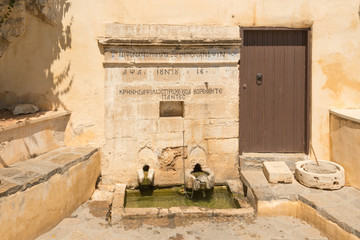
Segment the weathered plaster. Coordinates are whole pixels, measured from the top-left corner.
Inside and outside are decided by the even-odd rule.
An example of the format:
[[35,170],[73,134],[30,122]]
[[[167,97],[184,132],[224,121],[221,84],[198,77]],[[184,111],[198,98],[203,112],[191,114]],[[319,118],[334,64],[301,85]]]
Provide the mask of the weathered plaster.
[[[250,26],[312,27],[312,111],[311,128],[312,142],[319,158],[329,159],[329,128],[328,109],[332,107],[355,107],[360,104],[359,83],[360,69],[359,48],[360,50],[359,0],[340,1],[336,0],[293,0],[285,2],[281,0],[229,0],[221,1],[213,0],[181,1],[173,0],[165,1],[125,0],[117,1],[113,0],[99,1],[72,0],[66,1],[69,5],[63,13],[61,22],[58,27],[47,24],[29,14],[26,15],[26,32],[9,46],[8,50],[0,61],[0,94],[12,93],[16,96],[23,96],[23,101],[34,101],[48,108],[65,108],[73,112],[67,132],[67,142],[73,145],[82,144],[104,144],[105,134],[104,128],[105,100],[104,90],[105,72],[102,64],[103,56],[96,39],[105,35],[105,23],[118,22],[126,24],[159,24]],[[77,126],[82,124],[90,127],[80,135],[72,134]],[[28,94],[34,94],[45,101],[28,99]],[[14,103],[18,98],[10,98],[8,103]]]

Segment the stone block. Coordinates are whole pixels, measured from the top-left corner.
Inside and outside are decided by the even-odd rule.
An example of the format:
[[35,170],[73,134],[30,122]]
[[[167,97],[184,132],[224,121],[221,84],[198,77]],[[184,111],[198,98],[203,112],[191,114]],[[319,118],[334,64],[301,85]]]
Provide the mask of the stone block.
[[105,201],[109,202],[109,206],[112,202],[114,197],[114,193],[109,191],[96,189],[91,197],[91,200],[94,201]]
[[182,132],[184,128],[184,119],[181,117],[170,117],[166,118],[160,118],[159,121],[159,132],[165,133],[176,132]]
[[238,118],[239,116],[239,105],[238,101],[218,101],[214,102],[209,102],[207,106],[208,113],[208,117],[211,118],[217,119],[230,118]]
[[239,142],[238,138],[232,138],[228,139],[216,139],[208,140],[208,148],[209,154],[231,154],[238,153],[238,150]]
[[124,207],[125,198],[126,190],[126,184],[116,184],[115,187],[115,193],[114,197],[113,206],[118,207]]
[[233,153],[235,154],[226,154],[214,155],[210,154],[208,155],[207,166],[215,172],[215,178],[216,182],[225,182],[230,179],[237,179],[239,178],[238,173],[238,163],[237,159],[238,153]]
[[239,134],[239,123],[237,122],[224,122],[220,123],[212,124],[212,123],[205,125],[204,138],[207,139],[212,139],[231,138],[238,138]]
[[118,121],[114,122],[114,126],[113,133],[114,134],[116,138],[128,138],[133,136],[137,133],[136,130],[136,125],[134,120],[130,121]]
[[193,144],[191,143],[200,144],[204,142],[204,138],[205,124],[207,124],[209,122],[205,119],[192,119],[190,120],[186,119],[185,122],[184,126],[185,134],[185,142],[188,144]]
[[171,133],[161,133],[157,134],[157,147],[158,149],[162,149],[170,147],[179,147],[183,145],[183,133],[181,132],[173,132]]
[[114,104],[110,106],[105,106],[113,110],[114,112],[114,120],[134,120],[139,118],[138,115],[138,104],[132,99],[133,102],[132,103],[128,101],[121,101],[121,99],[116,99]]
[[227,179],[226,184],[230,190],[233,194],[243,194],[243,188],[242,183],[241,181],[237,179],[238,180],[228,180]]
[[115,185],[115,189],[114,196],[112,206],[112,220],[111,218],[112,223],[116,223],[120,221],[121,220],[124,213],[124,206],[126,190],[126,184],[117,184]]
[[209,109],[208,103],[204,102],[189,102],[185,103],[185,114],[186,119],[206,119],[208,115],[208,107]]
[[156,120],[139,120],[135,122],[136,126],[136,129],[137,133],[143,134],[144,133],[153,133],[157,132],[158,128],[158,121]]
[[263,162],[263,170],[264,174],[269,182],[272,183],[291,183],[292,181],[293,175],[289,168],[288,167],[285,162]]
[[146,102],[142,102],[138,103],[137,110],[137,114],[138,114],[137,118],[142,119],[158,119],[159,117],[159,102],[155,101],[150,101]]

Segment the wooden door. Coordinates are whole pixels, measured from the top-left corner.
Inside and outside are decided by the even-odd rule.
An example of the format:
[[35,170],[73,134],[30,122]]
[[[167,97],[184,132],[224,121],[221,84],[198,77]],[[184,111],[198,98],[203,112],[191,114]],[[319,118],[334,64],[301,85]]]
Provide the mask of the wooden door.
[[240,76],[240,152],[260,152],[303,153],[307,152],[307,75],[307,30],[243,30],[243,43],[241,51]]

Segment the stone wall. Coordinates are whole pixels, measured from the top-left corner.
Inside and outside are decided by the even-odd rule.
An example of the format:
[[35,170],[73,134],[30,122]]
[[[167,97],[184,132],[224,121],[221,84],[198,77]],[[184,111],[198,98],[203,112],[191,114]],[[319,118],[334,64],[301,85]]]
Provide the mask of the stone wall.
[[99,36],[105,36],[106,23],[139,24],[159,24],[195,26],[222,26],[311,28],[311,61],[311,130],[312,142],[319,158],[328,159],[330,155],[329,134],[329,118],[328,109],[333,107],[340,108],[358,107],[360,102],[360,31],[359,10],[360,0],[341,1],[337,0],[293,0],[289,1],[277,0],[186,0],[182,1],[174,0],[107,0],[101,1],[67,0],[63,8],[59,8],[60,23],[55,26],[46,23],[29,11],[25,11],[26,31],[10,44],[6,52],[0,60],[0,109],[19,100],[35,103],[46,109],[66,109],[72,112],[70,122],[66,131],[66,143],[70,145],[82,145],[89,144],[101,146],[105,143],[105,80],[104,56],[97,40]]
[[198,162],[203,168],[208,167],[214,171],[217,183],[237,177],[238,156],[239,94],[239,79],[238,62],[240,55],[240,32],[238,27],[182,26],[108,24],[106,38],[99,39],[105,50],[105,60],[104,65],[106,70],[105,89],[105,121],[106,143],[104,149],[108,161],[103,168],[103,176],[112,175],[119,181],[136,184],[136,169],[142,169],[145,164],[155,169],[155,184],[181,184],[183,180],[183,157],[187,168],[193,168]]

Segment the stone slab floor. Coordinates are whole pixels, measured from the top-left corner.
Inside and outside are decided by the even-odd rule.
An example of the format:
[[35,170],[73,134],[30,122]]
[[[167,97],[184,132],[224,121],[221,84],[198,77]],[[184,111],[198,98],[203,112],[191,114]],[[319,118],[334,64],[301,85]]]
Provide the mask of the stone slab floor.
[[182,219],[176,218],[170,221],[163,219],[144,219],[124,220],[122,223],[111,226],[105,221],[103,217],[93,217],[87,202],[74,212],[71,217],[65,219],[54,228],[36,239],[39,240],[58,239],[65,240],[83,240],[108,239],[125,240],[150,239],[179,240],[183,239],[196,240],[207,240],[211,239],[230,240],[234,239],[241,240],[251,240],[255,239],[274,240],[284,239],[288,240],[303,239],[314,240],[327,239],[320,232],[301,220],[290,217],[258,217],[252,220],[222,218],[200,219]]

